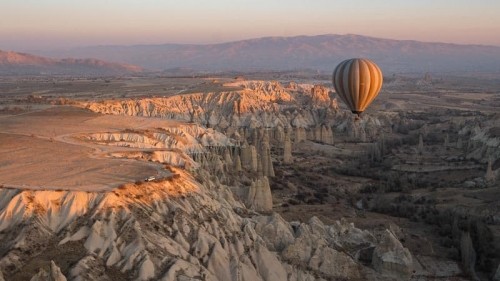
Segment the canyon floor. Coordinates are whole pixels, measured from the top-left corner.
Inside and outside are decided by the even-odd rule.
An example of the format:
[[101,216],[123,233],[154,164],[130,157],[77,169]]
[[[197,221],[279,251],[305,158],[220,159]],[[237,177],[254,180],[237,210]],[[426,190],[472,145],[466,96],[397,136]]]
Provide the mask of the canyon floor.
[[[405,76],[389,78],[377,99],[360,120],[355,120],[336,99],[327,77],[280,76],[278,72],[267,75],[274,82],[262,81],[263,73],[241,77],[140,77],[95,79],[58,77],[0,78],[0,217],[0,276],[7,280],[44,280],[42,271],[71,280],[296,280],[443,280],[500,279],[500,95],[500,79],[446,76],[429,78]],[[387,240],[386,229],[395,237],[399,253],[394,264],[375,256]],[[244,159],[247,146],[255,150],[255,156]],[[413,259],[409,266],[402,249],[410,252]],[[292,160],[286,162],[288,138]],[[314,242],[303,246],[304,236]],[[316,93],[313,85],[321,85]]]

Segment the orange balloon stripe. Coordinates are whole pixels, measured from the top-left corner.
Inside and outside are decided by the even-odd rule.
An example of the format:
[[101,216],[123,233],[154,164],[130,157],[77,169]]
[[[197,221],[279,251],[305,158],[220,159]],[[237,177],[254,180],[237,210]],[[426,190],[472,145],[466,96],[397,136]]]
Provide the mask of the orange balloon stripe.
[[359,92],[360,97],[358,109],[360,111],[364,111],[366,107],[366,104],[367,98],[370,93],[371,80],[370,77],[371,77],[370,68],[369,64],[362,60],[359,61],[360,67],[360,94]]
[[382,86],[383,80],[383,76],[381,70],[374,64],[373,64],[375,71],[375,75],[373,76],[377,77],[377,82],[374,86],[371,93],[370,92],[369,98],[367,104],[367,106],[372,103],[375,98],[377,97],[380,90]]

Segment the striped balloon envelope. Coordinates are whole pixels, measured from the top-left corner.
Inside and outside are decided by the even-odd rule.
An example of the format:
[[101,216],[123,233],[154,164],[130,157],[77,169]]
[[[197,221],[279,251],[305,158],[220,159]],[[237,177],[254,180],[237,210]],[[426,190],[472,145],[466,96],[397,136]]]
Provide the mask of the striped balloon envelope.
[[352,59],[344,60],[334,70],[332,79],[333,85],[337,93],[344,103],[348,106],[351,111],[359,116],[372,102],[377,96],[381,88],[383,82],[383,78],[381,70],[375,63],[370,60],[361,58],[354,58]]

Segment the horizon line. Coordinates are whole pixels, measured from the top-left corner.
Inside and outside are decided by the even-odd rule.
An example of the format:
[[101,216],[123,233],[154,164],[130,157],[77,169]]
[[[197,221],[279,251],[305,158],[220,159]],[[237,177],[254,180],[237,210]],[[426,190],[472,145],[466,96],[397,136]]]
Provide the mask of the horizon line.
[[[179,43],[175,42],[155,43],[146,43],[124,44],[92,44],[69,47],[64,47],[58,48],[58,47],[43,49],[52,51],[61,50],[66,50],[83,48],[102,47],[128,47],[151,46],[180,45],[178,46],[210,46],[234,43],[263,39],[267,39],[278,38],[285,39],[303,37],[339,36],[347,37],[348,36],[356,36],[383,40],[398,41],[414,42],[436,44],[441,44],[461,46],[468,46],[491,47],[500,48],[500,45],[485,44],[477,43],[460,43],[436,41],[425,41],[413,39],[398,39],[368,35],[349,33],[342,34],[336,33],[326,33],[327,34],[304,35],[306,34],[289,36],[271,36],[273,35],[234,40],[230,40],[212,43]],[[40,51],[38,47],[30,50],[26,49],[19,52]],[[6,50],[9,51],[17,52],[15,50]],[[4,48],[3,51],[6,51]]]

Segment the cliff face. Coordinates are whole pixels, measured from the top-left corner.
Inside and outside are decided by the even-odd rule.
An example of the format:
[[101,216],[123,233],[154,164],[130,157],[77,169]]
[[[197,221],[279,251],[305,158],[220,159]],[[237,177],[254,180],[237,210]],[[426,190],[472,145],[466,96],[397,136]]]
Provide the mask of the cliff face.
[[[269,179],[275,176],[273,163],[279,161],[271,150],[283,151],[283,162],[292,163],[292,148],[308,140],[328,145],[334,142],[334,132],[343,132],[348,128],[369,138],[381,121],[375,118],[368,118],[355,123],[337,111],[337,105],[327,89],[321,86],[291,84],[285,87],[276,82],[248,81],[227,85],[241,90],[213,93],[200,93],[153,99],[94,102],[80,105],[97,112],[118,115],[129,115],[122,124],[113,119],[101,121],[112,125],[110,129],[93,130],[89,128],[55,137],[54,141],[63,141],[93,149],[92,157],[121,158],[127,162],[138,161],[155,162],[155,176],[100,191],[89,191],[61,189],[49,190],[34,187],[0,188],[0,274],[7,280],[42,280],[46,278],[58,280],[251,280],[385,280],[389,277],[407,278],[412,257],[395,237],[379,240],[374,235],[342,220],[328,226],[313,216],[308,222],[287,222],[278,214],[273,212],[273,201]],[[119,129],[134,119],[140,119],[137,126]],[[176,118],[181,122],[168,121],[164,118]],[[162,118],[137,118],[129,116],[158,117]]]
[[[325,87],[315,86],[316,91],[312,91],[313,86],[306,84],[292,88],[284,86],[277,82],[251,81],[241,81],[224,85],[233,88],[242,88],[238,90],[221,92],[184,94],[166,98],[153,98],[137,100],[108,101],[84,104],[89,109],[96,112],[107,114],[116,114],[137,116],[160,117],[170,118],[200,123],[209,127],[216,127],[224,129],[231,127],[275,127],[279,126],[286,127],[292,125],[300,127],[327,123],[327,116],[332,116],[338,108],[336,100],[331,97]],[[297,116],[301,116],[299,121],[292,122]]]
[[[1,230],[0,239],[9,242],[2,245],[3,256],[0,260],[0,267],[7,278],[15,278],[37,273],[40,277],[48,272],[31,272],[31,263],[44,263],[47,256],[65,266],[60,269],[68,280],[111,280],[115,269],[124,272],[133,280],[178,280],[182,278],[202,278],[206,280],[238,280],[242,277],[249,280],[315,280],[317,276],[355,280],[380,276],[375,272],[359,264],[346,250],[377,243],[371,234],[341,223],[329,227],[316,219],[300,224],[289,224],[276,213],[268,216],[252,214],[235,198],[227,186],[213,182],[209,173],[201,169],[193,175],[181,169],[173,168],[174,177],[163,181],[127,185],[106,193],[66,191],[43,191],[0,189],[2,201],[0,205]],[[261,190],[267,181],[265,177],[252,185],[256,196],[271,201],[270,194]],[[258,211],[269,211],[269,204],[259,205],[254,201],[252,208]],[[55,254],[46,249],[57,249]]]
[[213,128],[229,137],[242,141],[246,139],[258,149],[255,143],[262,136],[254,133],[256,129],[265,128],[268,133],[270,142],[283,145],[285,130],[289,130],[291,139],[295,142],[309,140],[326,144],[333,144],[336,131],[349,133],[353,138],[364,141],[373,140],[379,133],[380,124],[389,120],[378,120],[379,117],[369,116],[354,124],[350,113],[339,110],[339,106],[332,92],[328,88],[318,85],[291,83],[285,86],[278,82],[260,81],[237,81],[225,84],[229,91],[201,93],[184,94],[163,98],[148,98],[136,100],[111,100],[99,102],[82,103],[81,106],[96,112],[106,114],[153,117],[173,119],[197,123],[209,128]]
[[361,280],[383,280],[387,273],[375,271],[358,261],[359,252],[380,245],[374,235],[344,222],[326,226],[316,217],[305,223],[285,221],[280,215],[273,213],[273,202],[268,177],[274,177],[270,145],[289,138],[276,131],[259,128],[239,133],[239,140],[231,139],[217,131],[188,123],[162,124],[160,119],[150,126],[142,125],[135,129],[108,132],[90,131],[54,138],[69,141],[74,145],[90,146],[98,151],[93,157],[125,158],[129,161],[153,161],[161,163],[161,176],[100,191],[55,190],[12,188],[0,187],[0,271],[6,280],[105,280],[176,280],[191,279],[214,280],[321,280],[338,279]]

